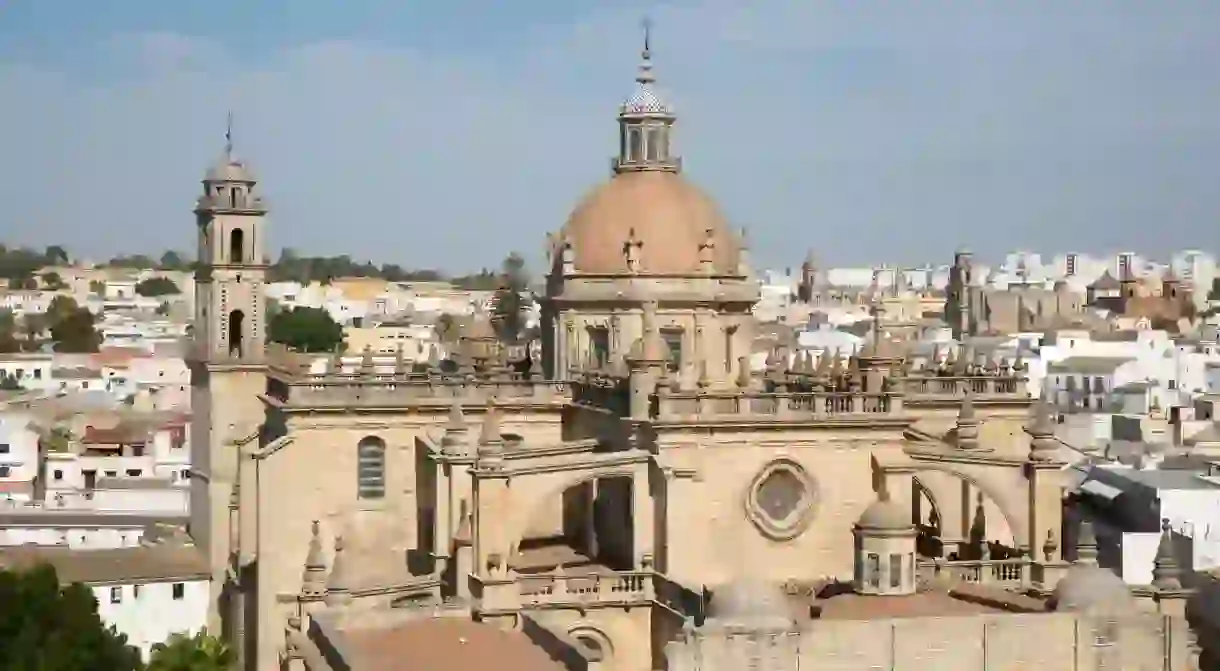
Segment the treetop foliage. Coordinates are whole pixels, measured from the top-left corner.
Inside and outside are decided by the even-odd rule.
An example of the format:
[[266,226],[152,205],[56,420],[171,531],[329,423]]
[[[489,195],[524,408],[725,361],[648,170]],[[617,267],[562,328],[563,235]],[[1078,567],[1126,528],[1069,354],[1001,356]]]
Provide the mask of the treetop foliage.
[[[312,282],[327,283],[339,277],[361,277],[378,278],[393,282],[414,282],[447,281],[462,289],[492,291],[501,288],[503,273],[487,268],[465,275],[448,275],[436,269],[409,269],[394,263],[375,264],[369,261],[358,261],[347,255],[331,256],[301,256],[291,248],[284,248],[275,262],[269,260],[269,281],[295,281],[305,284]],[[24,288],[33,289],[38,286],[37,272],[47,266],[66,265],[73,260],[64,246],[52,245],[41,251],[24,248],[10,248],[0,245],[0,280],[14,289]],[[143,254],[119,255],[103,264],[109,267],[144,270],[190,271],[195,269],[196,263],[183,253],[173,250],[168,250],[156,257]]]
[[139,650],[127,644],[126,636],[103,624],[98,614],[96,600],[88,587],[78,584],[62,587],[54,569],[46,565],[20,572],[0,571],[0,602],[11,607],[0,608],[0,671],[136,671],[142,668]]

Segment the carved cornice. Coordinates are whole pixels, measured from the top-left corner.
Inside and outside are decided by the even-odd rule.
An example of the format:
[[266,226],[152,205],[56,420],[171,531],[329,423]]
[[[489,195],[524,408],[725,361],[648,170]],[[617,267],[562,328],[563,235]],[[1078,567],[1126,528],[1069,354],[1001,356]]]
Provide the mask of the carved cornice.
[[923,446],[908,445],[904,447],[904,453],[916,462],[935,462],[973,464],[1019,468],[1027,463],[1024,456],[1018,457],[999,455],[992,453],[982,453],[956,450],[952,448],[938,449],[928,449]]

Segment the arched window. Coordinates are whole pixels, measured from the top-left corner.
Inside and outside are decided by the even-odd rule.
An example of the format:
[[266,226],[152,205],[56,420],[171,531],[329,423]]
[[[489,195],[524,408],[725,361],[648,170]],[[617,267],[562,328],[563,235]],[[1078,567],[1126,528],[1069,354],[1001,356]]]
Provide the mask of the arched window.
[[658,150],[660,144],[659,137],[660,133],[655,129],[650,129],[647,134],[646,153],[646,159],[649,161],[655,161],[659,159]]
[[357,448],[357,498],[362,499],[383,499],[385,494],[385,462],[386,446],[383,440],[375,436],[368,436],[359,441]]
[[628,162],[639,162],[642,158],[642,137],[640,128],[631,128],[629,131],[629,143],[627,159]]
[[231,231],[229,238],[229,263],[242,263],[244,259],[244,231],[238,228]]
[[239,191],[240,191],[239,187],[235,186],[230,188],[230,204],[231,208],[236,209],[238,206]]
[[229,341],[229,353],[239,357],[242,356],[243,340],[244,313],[240,310],[234,310],[229,313],[228,320],[227,330]]

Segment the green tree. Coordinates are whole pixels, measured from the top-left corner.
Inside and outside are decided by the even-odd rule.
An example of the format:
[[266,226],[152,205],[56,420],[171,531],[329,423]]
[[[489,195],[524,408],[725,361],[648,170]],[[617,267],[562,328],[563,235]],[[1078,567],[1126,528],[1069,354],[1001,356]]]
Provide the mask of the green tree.
[[151,269],[156,267],[156,263],[147,255],[139,254],[134,255],[128,256],[120,255],[110,260],[107,265],[114,267],[137,269]]
[[170,279],[163,277],[151,277],[138,282],[135,288],[136,293],[142,296],[149,297],[156,297],[160,296],[180,293],[179,287]]
[[184,260],[180,254],[173,250],[167,250],[161,255],[158,267],[164,270],[185,270],[190,264]]
[[46,247],[43,255],[46,265],[68,265],[70,261],[69,255],[64,247],[59,245],[51,245]]
[[0,390],[9,391],[18,391],[24,389],[15,376],[0,371]]
[[46,323],[46,319],[44,315],[32,313],[28,313],[23,316],[21,323],[21,329],[24,339],[21,345],[23,350],[31,352],[38,351],[41,344],[40,337],[45,329]]
[[104,625],[98,614],[96,601],[89,588],[78,583],[62,588],[54,568],[45,565],[21,572],[0,571],[0,602],[15,607],[0,608],[0,668],[4,671],[135,671],[142,667],[139,650],[127,644],[125,636]]
[[503,260],[500,278],[500,285],[492,299],[493,318],[497,333],[502,341],[517,341],[524,327],[524,314],[527,300],[524,296],[529,280],[523,256],[513,251]]
[[290,309],[281,309],[271,318],[268,328],[268,336],[271,341],[280,343],[298,351],[315,353],[332,351],[343,342],[343,327],[335,321],[325,309],[309,307],[297,307]]
[[56,271],[49,271],[43,273],[41,276],[42,283],[45,288],[52,291],[56,291],[65,288],[67,286],[63,281],[61,276]]
[[0,309],[0,353],[10,353],[19,351],[21,348],[21,344],[17,337],[17,326],[16,319],[12,311],[7,309]]
[[450,343],[456,341],[459,336],[459,330],[457,322],[453,315],[446,313],[442,313],[437,319],[435,325],[435,329],[438,339],[443,342]]
[[89,283],[89,289],[91,293],[100,296],[104,295],[106,290],[106,282],[99,280],[91,280]]
[[210,635],[205,630],[191,636],[179,633],[173,634],[166,642],[154,644],[146,671],[228,671],[236,661],[236,656],[230,647],[220,639]]
[[12,290],[33,290],[37,289],[37,281],[31,273],[27,275],[16,276],[8,278],[8,288]]
[[48,309],[47,316],[55,351],[65,353],[85,353],[98,351],[102,338],[95,328],[95,317],[87,308],[79,306],[74,299],[66,296],[58,296],[52,300]]

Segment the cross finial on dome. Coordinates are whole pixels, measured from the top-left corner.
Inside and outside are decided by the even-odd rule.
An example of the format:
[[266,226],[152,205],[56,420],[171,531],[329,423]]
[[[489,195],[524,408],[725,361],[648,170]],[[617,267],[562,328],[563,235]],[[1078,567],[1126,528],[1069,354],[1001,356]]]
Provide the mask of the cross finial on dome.
[[643,33],[643,48],[641,54],[641,61],[636,81],[642,84],[650,84],[656,80],[652,73],[651,58],[651,31],[652,23],[650,18],[646,17],[641,22]]
[[226,131],[225,136],[226,143],[225,146],[225,159],[231,162],[233,158],[233,137],[232,133],[233,125],[233,112],[230,110],[227,115]]

